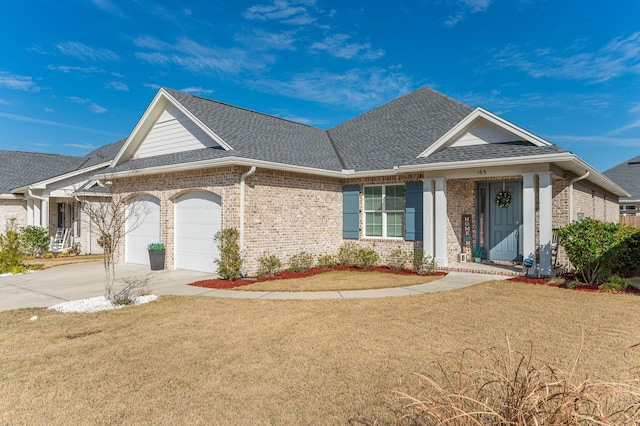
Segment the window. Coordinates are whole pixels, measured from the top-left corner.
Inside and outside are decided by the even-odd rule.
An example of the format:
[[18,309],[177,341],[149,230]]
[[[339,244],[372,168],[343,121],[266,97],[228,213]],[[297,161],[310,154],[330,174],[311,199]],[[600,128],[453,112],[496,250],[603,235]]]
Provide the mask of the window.
[[370,237],[393,238],[403,238],[405,233],[405,190],[404,185],[389,185],[387,186],[368,186],[364,188],[364,204],[365,236]]

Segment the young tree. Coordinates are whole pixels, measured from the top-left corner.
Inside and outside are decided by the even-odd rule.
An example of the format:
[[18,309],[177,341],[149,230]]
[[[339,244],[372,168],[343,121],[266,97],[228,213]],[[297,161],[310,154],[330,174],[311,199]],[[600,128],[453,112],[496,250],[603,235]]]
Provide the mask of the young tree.
[[99,235],[98,244],[103,250],[103,258],[105,274],[105,298],[113,301],[115,282],[115,259],[116,251],[126,234],[138,228],[143,222],[149,212],[144,209],[144,205],[134,198],[126,198],[123,194],[125,188],[112,181],[97,182],[88,189],[76,190],[74,196],[80,203],[83,214],[89,221],[94,232]]

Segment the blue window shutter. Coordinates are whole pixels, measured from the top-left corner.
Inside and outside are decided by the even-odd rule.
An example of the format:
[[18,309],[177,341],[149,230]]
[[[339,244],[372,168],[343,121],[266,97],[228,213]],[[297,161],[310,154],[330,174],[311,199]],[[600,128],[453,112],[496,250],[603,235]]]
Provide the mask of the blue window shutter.
[[423,240],[423,182],[407,182],[405,186],[405,195],[406,199],[405,203],[406,225],[406,231],[405,240],[410,241]]
[[359,234],[360,223],[359,218],[359,185],[348,185],[343,187],[343,239],[359,239]]

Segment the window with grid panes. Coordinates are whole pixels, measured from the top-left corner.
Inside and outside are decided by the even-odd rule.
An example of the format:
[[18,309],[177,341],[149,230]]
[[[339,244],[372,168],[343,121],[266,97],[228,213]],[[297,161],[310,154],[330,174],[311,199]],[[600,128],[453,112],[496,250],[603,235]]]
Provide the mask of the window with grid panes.
[[364,186],[364,225],[366,237],[394,238],[403,238],[405,231],[405,189],[404,185],[388,185],[384,186]]

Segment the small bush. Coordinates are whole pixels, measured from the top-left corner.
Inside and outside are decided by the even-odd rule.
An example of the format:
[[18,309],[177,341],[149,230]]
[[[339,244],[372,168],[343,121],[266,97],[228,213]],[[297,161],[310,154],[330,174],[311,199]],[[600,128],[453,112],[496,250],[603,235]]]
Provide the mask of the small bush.
[[276,276],[280,274],[282,270],[282,262],[275,254],[269,255],[266,254],[258,260],[260,265],[257,274],[257,278],[267,278]]
[[317,266],[322,269],[331,269],[336,266],[338,262],[336,256],[328,254],[323,254],[325,255],[319,255],[317,261]]
[[20,238],[22,246],[28,254],[35,257],[39,257],[41,253],[47,250],[49,245],[49,233],[45,228],[31,225],[22,228]]
[[603,291],[612,292],[621,292],[627,289],[630,285],[629,281],[616,275],[613,275],[608,277],[606,282],[600,285],[598,288]]
[[434,273],[438,264],[435,261],[432,257],[421,252],[414,252],[412,264],[414,270],[419,274],[430,275]]
[[67,252],[61,252],[56,256],[59,258],[64,258],[69,257],[69,253]]
[[313,256],[309,253],[303,251],[299,253],[292,256],[289,261],[289,271],[294,272],[306,272],[310,270],[313,265]]
[[80,255],[82,251],[81,248],[81,244],[80,242],[76,242],[72,244],[70,250],[69,248],[69,253],[74,256],[76,256]]
[[412,263],[412,259],[413,257],[411,252],[402,249],[399,247],[392,251],[387,257],[387,264],[391,269],[398,270],[405,270],[410,263]]
[[242,271],[243,261],[240,250],[239,241],[239,232],[233,228],[227,228],[215,234],[214,238],[218,248],[220,258],[213,261],[218,265],[218,274],[221,278],[232,281],[242,278]]
[[0,271],[10,272],[15,267],[22,266],[23,255],[21,249],[20,235],[16,223],[16,218],[11,218],[7,221],[7,225],[5,234],[0,234]]
[[42,258],[45,259],[50,259],[54,257],[53,253],[49,252],[46,252],[42,254]]
[[587,285],[577,280],[571,280],[573,281],[568,281],[566,284],[567,288],[572,289],[578,288],[579,287]]
[[112,296],[111,302],[117,305],[130,305],[134,304],[138,296],[147,295],[151,293],[148,285],[149,275],[144,277],[126,278],[122,280],[126,283],[119,291]]
[[372,248],[360,248],[356,253],[355,266],[360,269],[367,269],[376,266],[379,262],[379,256],[375,250],[376,249]]
[[349,266],[351,267],[356,266],[356,258],[359,247],[356,243],[352,242],[345,242],[339,247],[337,255],[337,260],[340,265]]

